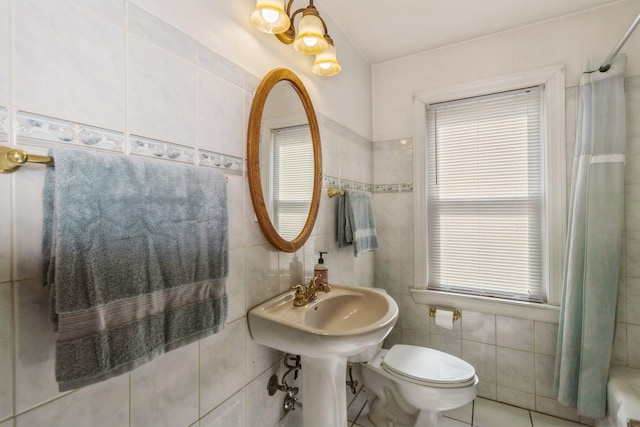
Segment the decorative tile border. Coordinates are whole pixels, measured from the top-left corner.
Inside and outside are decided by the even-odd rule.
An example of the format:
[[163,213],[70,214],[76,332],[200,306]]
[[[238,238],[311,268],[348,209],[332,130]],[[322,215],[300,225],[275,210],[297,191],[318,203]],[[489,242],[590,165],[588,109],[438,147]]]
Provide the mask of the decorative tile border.
[[405,183],[398,184],[378,184],[374,185],[373,193],[409,193],[413,192],[413,184]]
[[373,192],[374,187],[372,184],[368,184],[354,181],[346,180],[335,177],[328,176],[324,176],[323,181],[323,186],[327,188],[331,188],[345,190],[358,190],[362,191]]
[[17,139],[21,142],[38,142],[61,143],[79,146],[95,148],[112,151],[124,152],[124,135],[123,133],[47,117],[25,112],[19,111],[16,114],[16,130]]
[[220,169],[224,172],[227,173],[239,175],[243,175],[244,168],[242,159],[237,157],[201,150],[198,150],[198,164],[202,166],[212,167]]
[[413,192],[413,186],[412,182],[411,184],[406,183],[408,184],[400,184],[400,192],[404,193],[407,192]]
[[340,185],[340,179],[335,177],[327,176],[323,176],[323,187],[327,188],[331,188],[338,189]]
[[376,184],[374,187],[374,193],[395,193],[399,192],[399,184]]
[[195,163],[196,154],[196,150],[193,148],[170,143],[153,139],[133,135],[129,135],[129,153],[134,155],[171,160],[186,163]]
[[327,176],[323,176],[323,187],[346,190],[358,190],[376,193],[409,193],[413,192],[413,184],[406,183],[396,184],[369,184],[346,180],[335,177]]
[[[15,118],[18,142],[31,145],[46,146],[59,143],[125,153],[125,137],[124,133],[66,121],[59,119],[26,112],[18,111]],[[225,173],[243,175],[245,169],[243,159],[235,156],[200,150],[189,147],[135,135],[129,135],[129,154],[199,165],[221,169]],[[10,115],[8,109],[0,106],[0,143],[7,143]]]
[[3,107],[0,107],[0,143],[6,144],[8,142],[9,126],[9,114],[7,109]]

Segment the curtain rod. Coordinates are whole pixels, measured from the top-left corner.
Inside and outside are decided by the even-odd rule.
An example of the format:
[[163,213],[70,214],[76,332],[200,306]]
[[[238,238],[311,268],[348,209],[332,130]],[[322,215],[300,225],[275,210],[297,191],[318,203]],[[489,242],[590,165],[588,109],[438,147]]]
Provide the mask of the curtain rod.
[[612,64],[613,59],[618,53],[627,40],[631,35],[637,26],[640,22],[640,12],[638,15],[622,38],[620,40],[614,49],[610,54],[605,60],[598,70],[603,73],[608,71],[611,67],[611,62]]

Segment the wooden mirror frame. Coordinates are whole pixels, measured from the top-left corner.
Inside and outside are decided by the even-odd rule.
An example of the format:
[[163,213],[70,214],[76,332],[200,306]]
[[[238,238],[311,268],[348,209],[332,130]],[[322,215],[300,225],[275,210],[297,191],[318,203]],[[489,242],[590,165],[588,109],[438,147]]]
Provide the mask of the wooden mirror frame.
[[[302,82],[294,72],[284,68],[276,68],[268,73],[261,81],[256,91],[252,104],[249,119],[247,141],[247,158],[249,187],[252,201],[259,224],[268,241],[276,248],[285,252],[293,252],[299,249],[307,240],[314,226],[319,209],[322,181],[322,163],[320,133],[314,109],[308,93]],[[314,160],[314,181],[312,198],[307,219],[302,230],[297,237],[292,240],[286,240],[280,235],[273,225],[268,213],[263,195],[260,165],[260,134],[262,118],[266,102],[269,94],[275,85],[282,81],[287,81],[296,92],[304,108],[309,125],[312,140]]]

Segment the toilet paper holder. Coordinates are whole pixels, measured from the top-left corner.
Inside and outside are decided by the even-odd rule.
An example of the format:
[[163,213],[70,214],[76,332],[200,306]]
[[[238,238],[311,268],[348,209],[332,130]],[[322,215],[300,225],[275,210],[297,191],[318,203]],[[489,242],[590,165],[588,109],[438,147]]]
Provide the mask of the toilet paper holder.
[[430,306],[429,311],[429,316],[432,317],[436,317],[436,311],[439,309],[451,311],[453,311],[453,321],[459,320],[461,317],[461,311],[457,309],[454,309],[442,307]]

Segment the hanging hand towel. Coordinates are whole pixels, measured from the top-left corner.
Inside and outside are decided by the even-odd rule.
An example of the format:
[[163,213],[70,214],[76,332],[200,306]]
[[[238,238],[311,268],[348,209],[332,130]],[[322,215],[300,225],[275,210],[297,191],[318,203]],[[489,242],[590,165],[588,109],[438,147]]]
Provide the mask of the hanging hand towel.
[[226,278],[228,274],[228,221],[226,187],[223,173],[211,169],[169,162],[63,148],[52,149],[56,167],[48,167],[45,185],[44,232],[43,249],[45,284],[49,289],[58,330],[56,349],[56,377],[61,391],[88,385],[129,371],[163,353],[217,332],[223,328],[227,313]]
[[374,215],[372,194],[367,192],[350,190],[345,192],[345,195],[339,199],[338,208],[338,246],[343,247],[353,244],[354,248],[354,254],[356,257],[367,252],[378,250],[378,243]]

